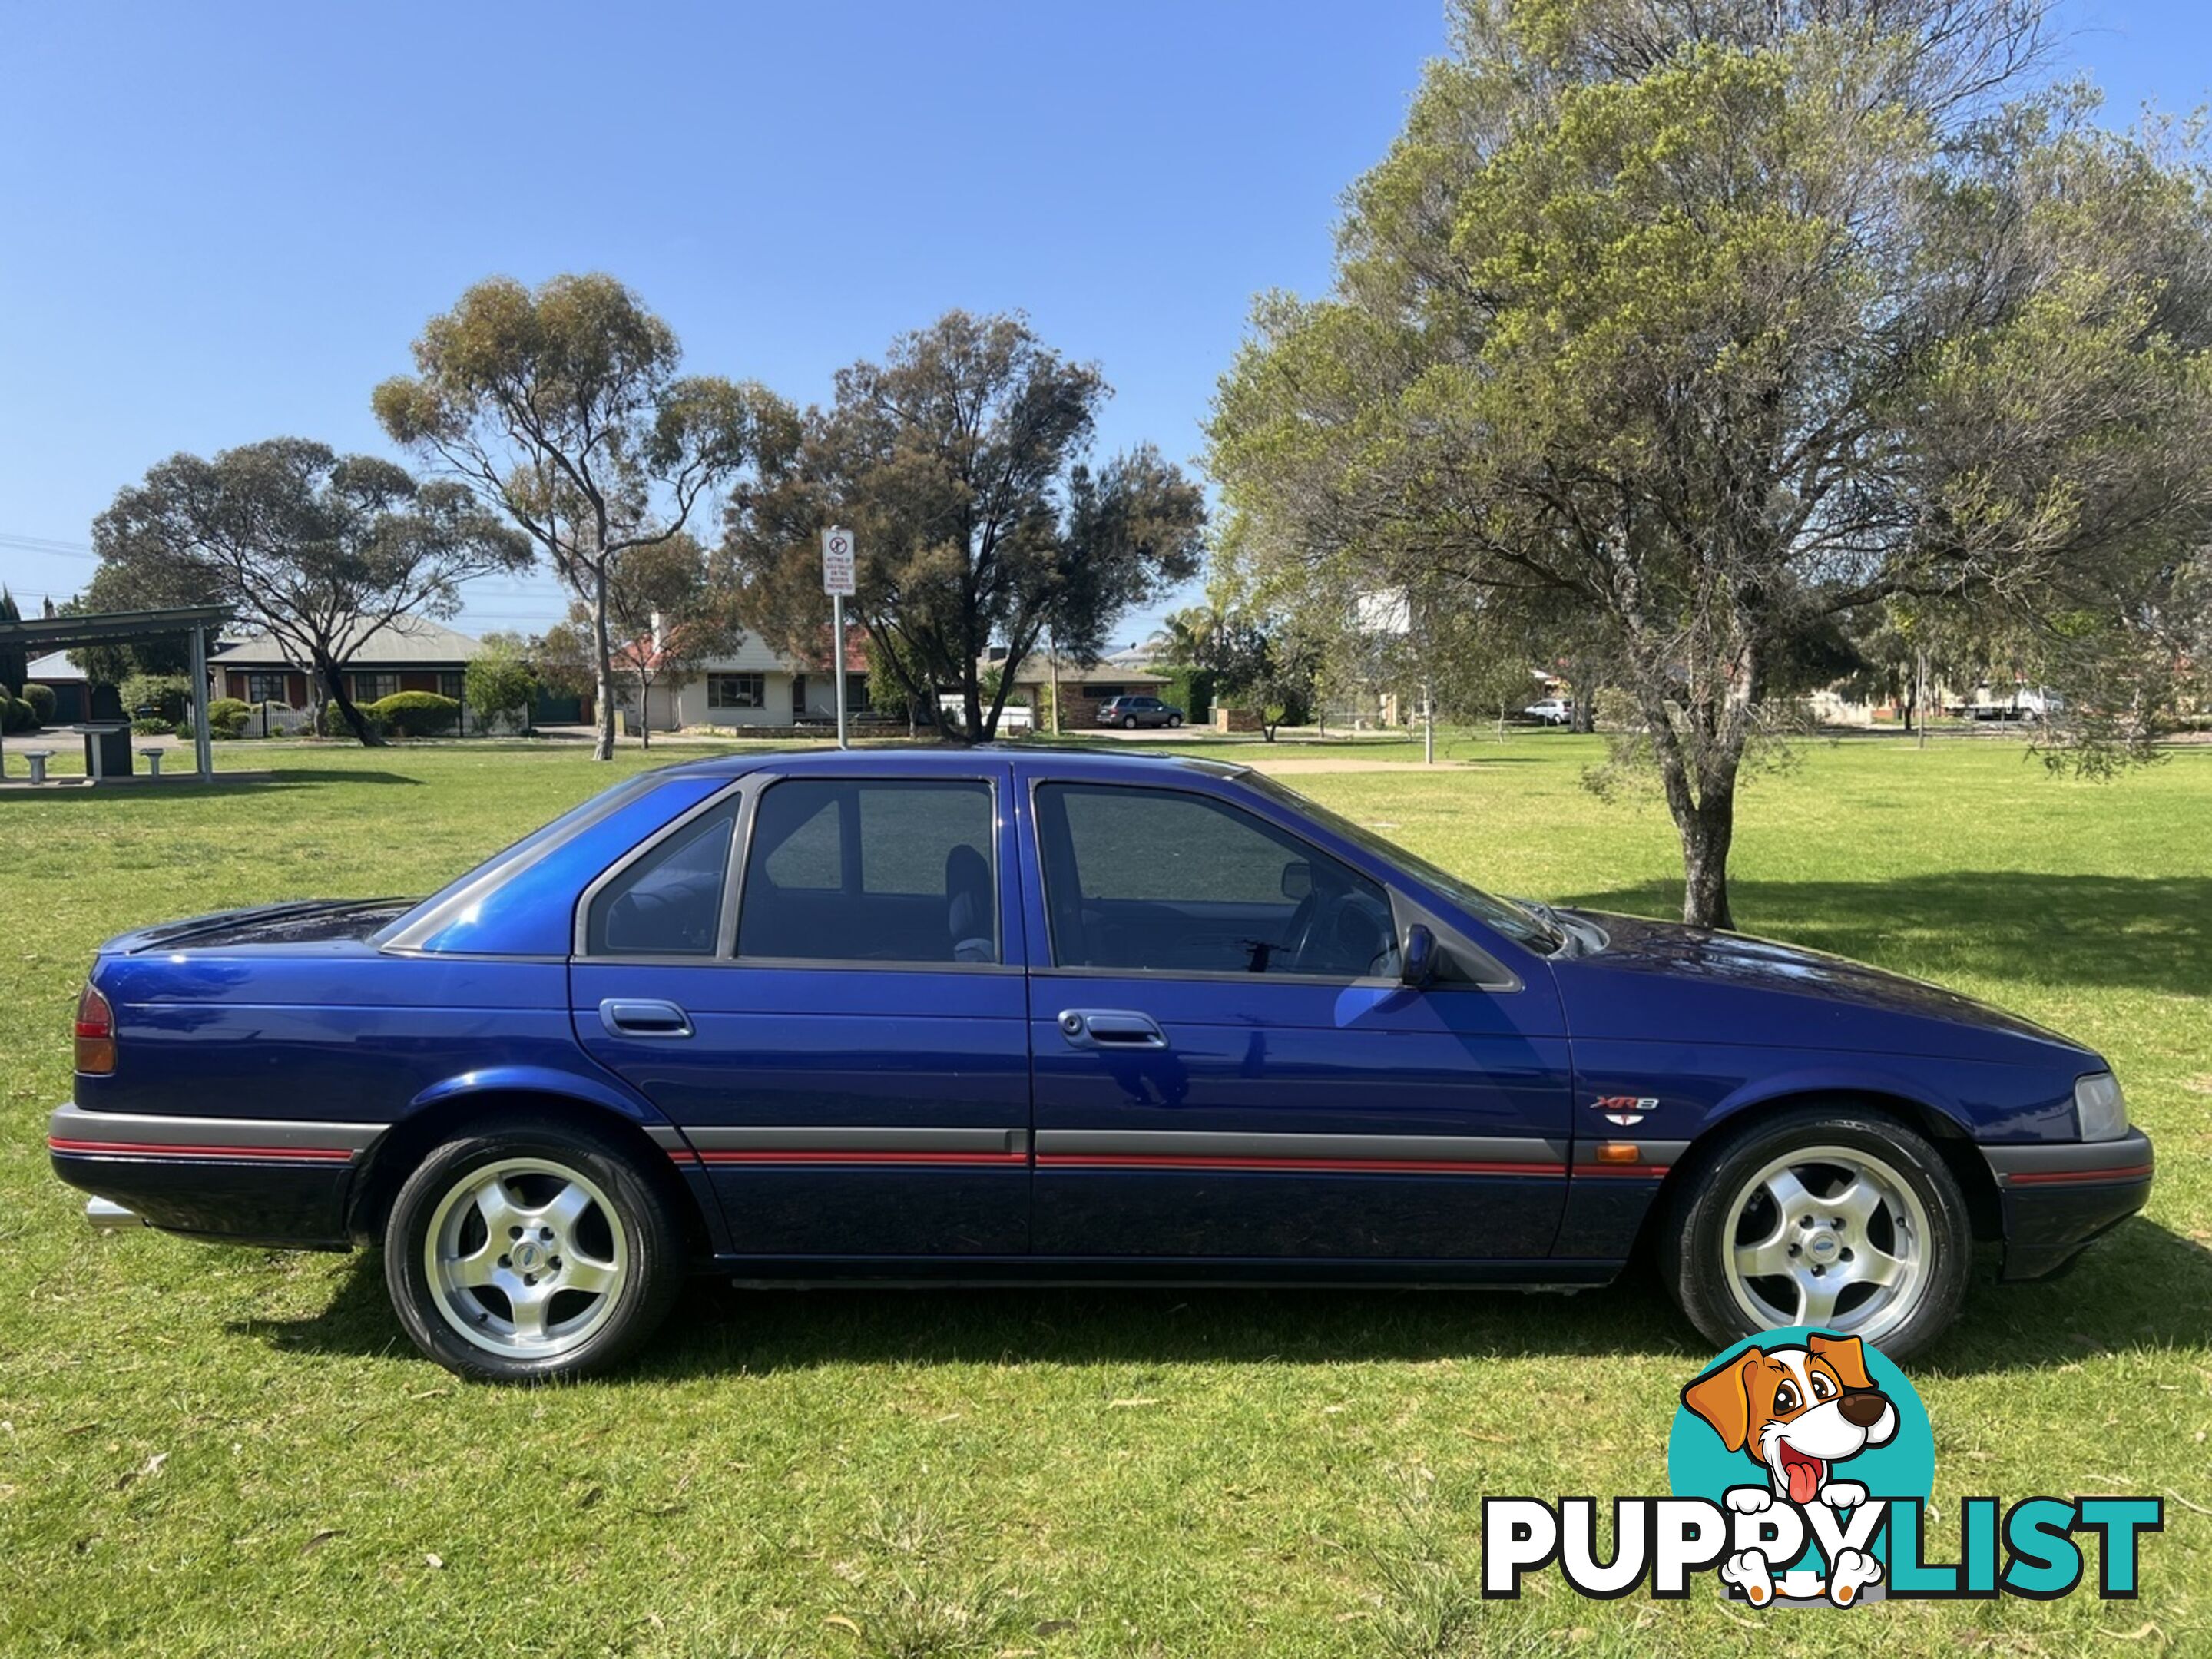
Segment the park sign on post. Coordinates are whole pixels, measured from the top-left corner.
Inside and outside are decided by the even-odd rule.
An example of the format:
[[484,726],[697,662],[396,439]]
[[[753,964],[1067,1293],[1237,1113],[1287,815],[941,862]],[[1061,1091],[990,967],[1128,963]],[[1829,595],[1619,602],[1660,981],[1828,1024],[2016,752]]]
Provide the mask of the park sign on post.
[[832,639],[834,657],[838,744],[841,749],[848,746],[846,641],[843,616],[843,599],[854,594],[854,537],[850,530],[834,526],[823,532],[823,574],[824,592],[833,598]]
[[823,586],[825,593],[836,597],[852,597],[854,592],[854,558],[853,533],[848,529],[832,527],[823,532]]

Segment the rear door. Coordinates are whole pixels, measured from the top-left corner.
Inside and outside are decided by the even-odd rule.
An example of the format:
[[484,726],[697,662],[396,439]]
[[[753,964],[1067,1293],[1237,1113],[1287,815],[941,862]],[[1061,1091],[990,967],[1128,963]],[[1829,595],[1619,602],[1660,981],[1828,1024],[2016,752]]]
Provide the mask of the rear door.
[[571,979],[574,1030],[592,1055],[653,1100],[684,1133],[712,1181],[737,1251],[758,1256],[1019,1255],[1028,1249],[1029,1080],[1017,879],[1002,844],[1000,805],[1011,781],[1006,766],[983,760],[957,775],[874,770],[854,765],[751,777],[599,881],[586,900]]
[[1022,801],[1036,1099],[1035,1250],[1039,1255],[1465,1261],[1546,1255],[1563,1213],[1569,1156],[1569,1057],[1558,1000],[1547,970],[1409,989],[1397,980],[1397,943],[1411,901],[1374,869],[1324,850],[1267,802],[1196,789],[1099,783],[1034,774]]

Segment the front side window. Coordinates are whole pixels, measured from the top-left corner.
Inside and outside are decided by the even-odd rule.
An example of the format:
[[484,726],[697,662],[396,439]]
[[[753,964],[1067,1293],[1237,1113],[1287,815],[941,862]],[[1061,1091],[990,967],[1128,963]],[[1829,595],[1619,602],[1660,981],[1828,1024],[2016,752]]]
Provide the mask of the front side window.
[[750,709],[764,708],[766,704],[765,674],[761,672],[711,673],[707,678],[708,705],[709,708]]
[[1001,960],[996,892],[994,792],[983,781],[792,778],[768,787],[755,807],[738,916],[738,955],[750,958],[915,963],[994,963]]
[[1179,791],[1046,783],[1037,790],[1038,828],[1054,963],[1062,967],[1170,973],[1236,973],[1354,978],[1395,975],[1398,970],[1396,933],[1389,895],[1377,883],[1252,814],[1202,795]]
[[594,896],[587,921],[586,942],[590,954],[612,956],[712,956],[718,946],[737,806],[732,799],[669,835]]

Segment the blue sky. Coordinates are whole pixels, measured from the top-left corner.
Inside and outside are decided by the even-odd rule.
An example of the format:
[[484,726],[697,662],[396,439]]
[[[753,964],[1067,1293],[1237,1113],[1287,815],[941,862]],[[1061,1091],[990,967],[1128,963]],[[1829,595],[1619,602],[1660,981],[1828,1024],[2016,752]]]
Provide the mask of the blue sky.
[[[89,522],[118,489],[165,455],[298,433],[348,449],[385,449],[367,408],[374,383],[404,368],[418,325],[478,276],[604,268],[629,283],[678,330],[692,369],[759,379],[802,403],[827,397],[833,371],[952,307],[1026,309],[1048,342],[1101,364],[1117,392],[1101,426],[1102,451],[1149,439],[1185,458],[1257,289],[1324,286],[1339,192],[1388,147],[1425,60],[1444,44],[1439,0],[1182,0],[1182,3],[661,4],[121,5],[0,0],[0,574],[34,613],[39,595],[67,596],[90,574]],[[2188,108],[2212,88],[2212,11],[2183,0],[2075,0],[2063,10],[2060,66],[2089,72],[2124,119],[2144,100]],[[462,625],[533,629],[558,617],[558,587],[544,575],[476,586]]]

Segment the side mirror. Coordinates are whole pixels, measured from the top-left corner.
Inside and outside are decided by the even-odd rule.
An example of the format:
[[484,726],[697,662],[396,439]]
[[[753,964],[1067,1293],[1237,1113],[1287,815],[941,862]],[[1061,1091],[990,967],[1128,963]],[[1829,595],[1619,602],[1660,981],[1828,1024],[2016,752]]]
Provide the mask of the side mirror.
[[1302,902],[1313,892],[1313,872],[1311,864],[1303,860],[1292,860],[1283,866],[1279,881],[1280,891],[1285,898]]
[[1415,921],[1407,927],[1401,947],[1401,981],[1407,988],[1424,988],[1431,981],[1437,970],[1437,945],[1431,930],[1424,924]]

